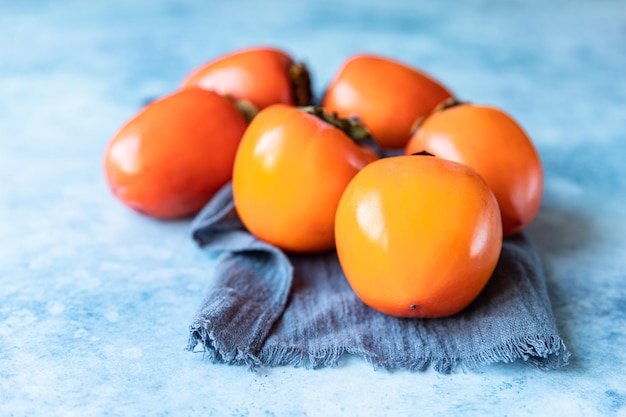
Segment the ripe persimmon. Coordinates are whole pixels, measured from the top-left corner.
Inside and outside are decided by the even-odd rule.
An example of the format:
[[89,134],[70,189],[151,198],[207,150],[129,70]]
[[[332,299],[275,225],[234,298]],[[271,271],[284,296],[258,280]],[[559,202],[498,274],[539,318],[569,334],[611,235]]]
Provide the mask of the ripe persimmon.
[[479,295],[494,271],[502,246],[502,230],[500,214],[495,197],[483,179],[472,169],[464,165],[431,156],[402,155],[380,159],[363,168],[350,182],[341,199],[336,214],[336,248],[340,263],[349,283],[359,298],[371,308],[392,316],[428,318],[450,316],[463,310]]
[[409,139],[413,123],[419,118],[428,114],[443,100],[452,96],[451,92],[437,80],[417,69],[391,59],[373,55],[356,55],[346,60],[331,82],[325,94],[322,105],[330,113],[336,112],[340,117],[358,117],[371,132],[373,139],[384,149],[403,149]]
[[358,171],[378,157],[372,148],[355,143],[342,129],[350,130],[351,125],[333,118],[317,109],[310,109],[314,114],[292,106],[277,104],[265,108],[252,120],[243,137],[235,159],[232,184],[235,207],[243,223],[250,232],[259,238],[289,252],[319,252],[334,248],[334,222],[337,205],[346,186]]
[[115,133],[107,145],[104,156],[104,170],[108,184],[116,197],[130,208],[154,218],[165,219],[183,217],[193,214],[205,205],[218,189],[230,180],[236,150],[247,124],[232,101],[216,93],[196,88],[176,92],[152,102],[145,107]]
[[522,128],[510,115],[495,107],[449,101],[419,123],[406,148],[406,153],[410,154],[424,150],[439,157],[468,165],[474,169],[483,177],[494,193],[499,204],[502,216],[503,230],[505,236],[519,232],[531,223],[539,211],[543,192],[543,170],[539,155],[530,138]]
[[310,77],[305,65],[297,62],[287,53],[279,49],[263,47],[254,47],[235,51],[219,57],[200,66],[189,73],[182,82],[181,88],[198,87],[215,91],[221,94],[230,96],[237,100],[248,100],[258,109],[262,109],[270,105],[279,103],[298,106],[308,105],[312,97]]

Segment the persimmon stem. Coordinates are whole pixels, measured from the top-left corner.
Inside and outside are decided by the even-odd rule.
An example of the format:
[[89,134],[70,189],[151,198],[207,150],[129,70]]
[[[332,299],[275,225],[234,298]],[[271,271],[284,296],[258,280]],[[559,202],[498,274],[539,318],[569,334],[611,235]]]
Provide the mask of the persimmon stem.
[[323,121],[341,130],[353,140],[353,141],[358,142],[365,140],[371,136],[369,131],[358,118],[341,118],[335,113],[331,114],[327,112],[320,106],[306,106],[304,107],[300,107],[301,110],[307,113],[317,117]]
[[311,80],[309,72],[305,64],[301,63],[297,63],[293,62],[288,69],[288,76],[290,80],[294,97],[294,102],[295,106],[306,106],[310,104],[312,99],[312,95]]
[[432,110],[431,114],[434,113],[440,112],[453,107],[470,103],[467,101],[463,101],[458,99],[454,97],[451,97],[443,101]]
[[417,119],[412,126],[410,132],[411,137],[421,127],[427,118],[431,115],[451,108],[457,106],[469,103],[468,101],[462,101],[454,97],[451,97],[443,101],[432,110],[427,116],[423,116]]
[[258,114],[259,110],[251,101],[244,99],[238,99],[233,101],[235,105],[246,121],[248,123],[250,123],[254,117]]
[[421,151],[412,153],[411,155],[414,156],[426,156],[435,157],[435,155],[425,150],[423,150]]

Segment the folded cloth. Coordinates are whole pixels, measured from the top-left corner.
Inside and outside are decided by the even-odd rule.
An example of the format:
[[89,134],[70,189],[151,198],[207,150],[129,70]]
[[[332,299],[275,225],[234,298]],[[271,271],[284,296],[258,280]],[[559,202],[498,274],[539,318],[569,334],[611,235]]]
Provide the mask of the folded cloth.
[[476,300],[462,312],[450,317],[437,319],[403,319],[382,314],[368,307],[358,299],[347,282],[334,251],[312,255],[289,255],[275,247],[257,239],[244,228],[235,211],[231,187],[228,183],[192,221],[192,236],[201,248],[216,257],[216,266],[206,295],[190,327],[188,350],[196,351],[198,344],[209,359],[216,362],[246,365],[252,368],[283,365],[304,366],[314,368],[336,365],[347,354],[359,355],[376,368],[422,370],[431,367],[443,374],[458,370],[471,370],[487,364],[519,360],[541,369],[553,369],[567,364],[570,355],[557,330],[538,255],[528,240],[522,235],[506,238],[497,267],[490,281]]

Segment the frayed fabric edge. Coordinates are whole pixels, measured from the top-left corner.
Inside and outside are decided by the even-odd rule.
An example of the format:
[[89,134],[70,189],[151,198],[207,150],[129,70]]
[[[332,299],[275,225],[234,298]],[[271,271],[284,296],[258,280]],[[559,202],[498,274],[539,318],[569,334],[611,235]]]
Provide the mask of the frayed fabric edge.
[[407,370],[413,372],[419,372],[431,368],[442,374],[449,374],[457,371],[470,372],[485,366],[497,363],[509,363],[520,360],[540,370],[554,370],[567,365],[571,355],[561,338],[556,335],[538,336],[527,336],[508,340],[503,344],[462,359],[449,357],[419,357],[390,360],[382,359],[373,353],[346,347],[327,348],[312,352],[300,348],[271,346],[263,347],[258,353],[247,351],[225,352],[220,344],[202,322],[198,321],[190,326],[190,334],[187,347],[187,351],[198,352],[197,346],[202,345],[203,359],[216,363],[246,366],[252,371],[264,368],[283,366],[291,366],[296,368],[317,369],[328,367],[337,367],[343,358],[348,355],[360,357],[372,366],[376,370]]
[[571,355],[564,342],[558,335],[551,334],[543,336],[538,335],[532,336],[526,336],[508,340],[502,345],[496,346],[490,349],[480,352],[465,359],[460,364],[463,369],[468,370],[473,370],[489,364],[500,363],[508,363],[520,360],[536,368],[543,370],[551,370],[558,369],[569,364],[569,359]]
[[[208,360],[214,363],[223,363],[235,365],[246,365],[252,370],[261,368],[266,366],[254,353],[236,349],[232,352],[228,352],[219,342],[213,333],[207,329],[207,323],[202,320],[198,320],[190,326],[190,333],[186,350],[194,353],[201,352],[203,355],[203,360]],[[198,345],[202,345],[202,350],[197,350]]]

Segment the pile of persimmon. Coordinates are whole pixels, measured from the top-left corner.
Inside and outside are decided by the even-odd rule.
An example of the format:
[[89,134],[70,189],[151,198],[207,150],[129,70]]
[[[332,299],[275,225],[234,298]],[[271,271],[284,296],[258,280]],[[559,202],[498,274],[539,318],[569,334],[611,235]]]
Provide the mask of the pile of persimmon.
[[104,167],[107,181],[115,196],[130,208],[159,220],[193,216],[230,180],[237,215],[252,235],[289,253],[313,254],[334,249],[349,284],[363,302],[379,312],[400,317],[446,317],[462,311],[477,298],[496,268],[504,238],[524,230],[538,214],[543,191],[543,173],[539,156],[530,138],[512,117],[499,108],[458,101],[450,90],[434,77],[410,65],[382,56],[362,54],[349,57],[337,71],[318,103],[313,96],[308,68],[280,49],[259,47],[235,51],[212,60],[190,71],[182,80],[178,90],[145,106],[115,133],[105,150]]

